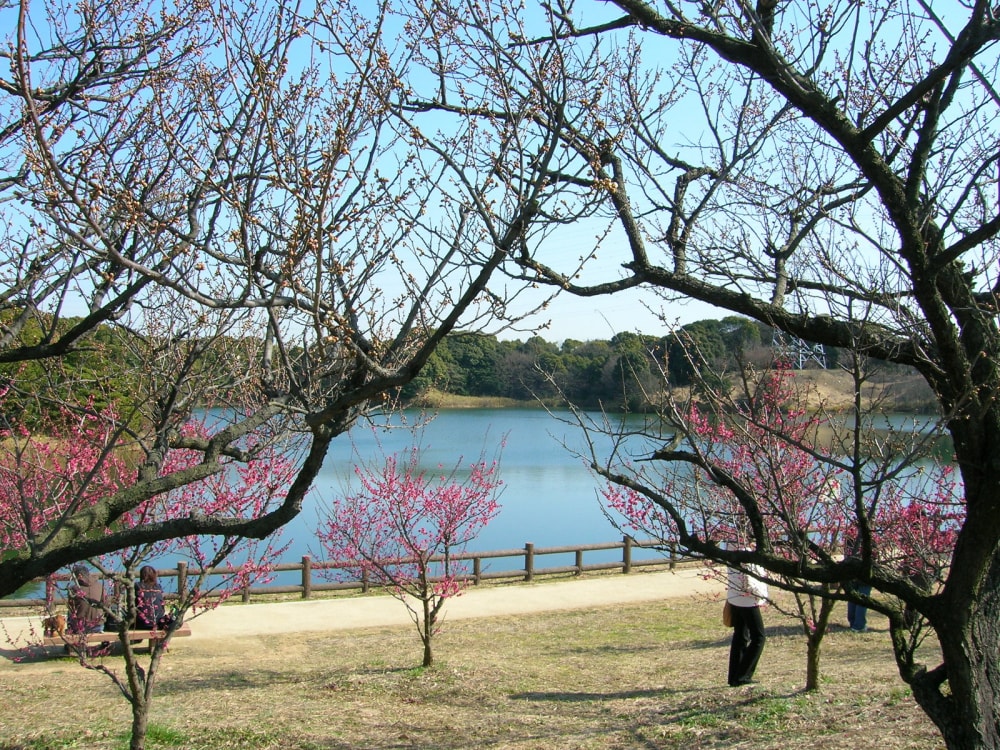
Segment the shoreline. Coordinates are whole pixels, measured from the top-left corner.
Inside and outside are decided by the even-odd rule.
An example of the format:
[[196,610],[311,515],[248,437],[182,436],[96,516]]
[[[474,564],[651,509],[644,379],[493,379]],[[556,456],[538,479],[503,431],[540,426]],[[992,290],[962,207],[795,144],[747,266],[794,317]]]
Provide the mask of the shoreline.
[[[928,416],[938,413],[939,405],[928,384],[919,375],[908,375],[903,377],[870,381],[860,394],[863,408],[887,412]],[[855,401],[854,383],[849,374],[841,370],[806,369],[793,371],[793,382],[809,409],[834,414],[841,414],[853,410]],[[405,408],[436,410],[485,409],[550,409],[559,410],[568,408],[567,403],[540,402],[536,400],[522,400],[489,396],[467,396],[431,389],[410,401]],[[588,410],[600,410],[600,405],[582,407]],[[683,397],[684,389],[678,389],[678,393]]]

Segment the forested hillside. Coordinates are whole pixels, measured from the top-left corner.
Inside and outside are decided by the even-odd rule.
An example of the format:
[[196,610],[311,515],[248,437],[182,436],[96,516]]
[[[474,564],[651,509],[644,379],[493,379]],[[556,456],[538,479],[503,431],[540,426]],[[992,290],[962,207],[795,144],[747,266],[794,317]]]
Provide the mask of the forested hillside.
[[[539,400],[552,405],[568,402],[587,407],[640,410],[659,398],[665,387],[689,387],[696,368],[708,382],[730,383],[745,364],[767,367],[784,351],[771,328],[738,316],[717,320],[704,320],[691,323],[664,337],[623,332],[608,340],[567,340],[559,345],[536,336],[523,341],[504,341],[482,334],[453,335],[445,340],[420,374],[402,394],[409,401],[417,401],[428,392],[441,392],[455,396],[486,399]],[[872,362],[881,382],[899,382],[909,389],[913,374],[898,366]],[[827,369],[837,372],[841,351],[827,348],[821,351]],[[907,397],[901,408],[920,408],[931,394],[925,390]],[[806,360],[803,364],[811,368],[820,368],[819,362]],[[819,393],[832,390],[829,377]],[[842,398],[835,399],[839,409],[847,405]]]
[[[166,351],[163,339],[137,334],[119,326],[102,325],[95,328],[84,344],[73,347],[63,357],[13,362],[0,361],[0,385],[3,389],[2,415],[5,429],[15,424],[32,430],[42,418],[55,419],[62,405],[77,407],[88,405],[97,412],[113,404],[121,416],[132,413],[134,404],[144,399],[164,397],[151,392],[150,370],[157,364],[150,360]],[[175,358],[192,362],[189,366],[193,375],[221,361],[235,384],[240,373],[248,371],[247,341],[236,337],[216,337],[211,342],[192,333],[171,341]],[[41,346],[67,336],[82,319],[74,317],[64,317],[55,322],[50,316],[38,315],[21,327],[14,343],[24,347]],[[10,321],[0,321],[6,330]]]
[[[613,410],[641,410],[660,397],[665,387],[688,387],[696,367],[709,382],[729,383],[745,364],[767,367],[781,351],[771,328],[739,317],[697,321],[664,336],[621,333],[608,340],[567,340],[558,345],[537,335],[522,341],[505,341],[488,334],[464,333],[447,337],[418,376],[401,394],[405,403],[427,403],[428,394],[484,399],[543,402],[554,406],[569,402],[585,407],[601,407]],[[52,363],[0,364],[0,376],[16,386],[16,396],[5,403],[9,419],[14,408],[30,423],[42,411],[54,408],[34,403],[29,385],[44,381],[70,383],[77,392],[64,395],[74,403],[92,402],[97,409],[113,402],[121,406],[143,391],[140,381],[143,369],[135,344],[125,332],[108,328],[99,329],[86,348],[67,356],[54,367]],[[239,372],[244,346],[235,337],[214,344]],[[133,363],[128,381],[108,377],[102,363],[110,358]],[[878,362],[879,378],[909,384],[911,374],[899,367]],[[841,352],[828,348],[822,352],[828,370],[836,373]],[[48,335],[40,326],[28,326],[21,337],[33,343]],[[929,394],[923,392],[907,398],[903,408],[918,408]],[[819,392],[837,390],[828,376]],[[63,319],[61,327],[71,327],[74,319]],[[192,336],[189,346],[198,346],[198,340]],[[842,397],[831,402],[845,407]],[[808,367],[819,368],[813,360]]]

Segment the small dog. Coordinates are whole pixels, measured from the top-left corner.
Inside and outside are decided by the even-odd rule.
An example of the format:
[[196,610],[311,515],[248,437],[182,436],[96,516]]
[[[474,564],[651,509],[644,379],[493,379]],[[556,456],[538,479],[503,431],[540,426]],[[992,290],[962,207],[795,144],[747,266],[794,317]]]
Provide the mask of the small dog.
[[65,616],[61,614],[46,616],[42,621],[45,637],[53,637],[57,636],[62,637],[65,635],[66,627],[66,620]]

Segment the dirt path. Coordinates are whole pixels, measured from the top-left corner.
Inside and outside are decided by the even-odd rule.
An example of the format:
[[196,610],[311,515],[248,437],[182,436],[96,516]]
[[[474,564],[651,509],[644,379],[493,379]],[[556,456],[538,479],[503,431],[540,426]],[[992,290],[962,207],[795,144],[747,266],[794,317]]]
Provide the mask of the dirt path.
[[[444,612],[446,619],[502,616],[544,611],[573,609],[684,596],[710,595],[723,590],[718,582],[704,579],[702,569],[689,568],[670,571],[614,575],[531,584],[471,588],[447,603]],[[203,614],[192,622],[193,637],[207,638],[274,633],[305,632],[409,624],[410,620],[405,607],[393,597],[380,595],[360,598],[315,600],[274,604],[255,604],[223,607]]]
[[[628,575],[605,575],[526,584],[472,587],[446,604],[445,617],[450,620],[514,615],[535,612],[575,609],[681,597],[708,597],[722,595],[722,584],[704,576],[704,569],[689,567],[672,571],[634,572]],[[409,613],[400,602],[388,595],[225,606],[201,614],[191,620],[192,639],[219,639],[258,635],[326,631],[340,629],[410,625]],[[37,618],[0,618],[0,640],[22,642],[40,627]],[[0,664],[11,664],[11,660],[0,658]],[[186,638],[176,642],[182,649]]]

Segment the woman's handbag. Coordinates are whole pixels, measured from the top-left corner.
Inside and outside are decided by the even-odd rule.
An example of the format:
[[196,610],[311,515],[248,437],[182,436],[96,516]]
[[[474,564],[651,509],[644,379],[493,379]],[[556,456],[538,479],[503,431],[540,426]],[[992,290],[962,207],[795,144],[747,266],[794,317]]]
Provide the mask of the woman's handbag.
[[727,599],[724,606],[722,619],[724,626],[728,627],[732,627],[733,623],[732,618],[732,606]]

